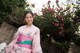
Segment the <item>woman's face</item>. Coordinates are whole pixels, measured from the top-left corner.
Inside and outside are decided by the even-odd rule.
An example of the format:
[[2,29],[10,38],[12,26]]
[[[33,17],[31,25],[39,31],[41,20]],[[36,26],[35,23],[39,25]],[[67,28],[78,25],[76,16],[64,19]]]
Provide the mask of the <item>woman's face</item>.
[[32,15],[33,14],[27,13],[25,17],[25,20],[28,25],[31,25],[32,24],[34,19]]

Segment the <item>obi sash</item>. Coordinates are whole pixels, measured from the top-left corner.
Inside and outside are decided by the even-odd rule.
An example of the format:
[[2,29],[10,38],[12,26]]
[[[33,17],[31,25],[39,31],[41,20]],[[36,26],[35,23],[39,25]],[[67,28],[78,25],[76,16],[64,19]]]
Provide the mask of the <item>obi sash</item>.
[[19,46],[31,49],[32,45],[32,38],[28,36],[20,34],[16,43],[18,44],[16,45],[20,45]]

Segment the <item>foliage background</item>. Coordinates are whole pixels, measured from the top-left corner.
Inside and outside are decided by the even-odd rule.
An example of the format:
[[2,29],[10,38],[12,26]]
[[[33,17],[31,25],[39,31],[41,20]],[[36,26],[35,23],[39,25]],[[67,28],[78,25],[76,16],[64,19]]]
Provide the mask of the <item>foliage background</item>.
[[[72,13],[70,10],[71,6],[69,5],[67,5],[66,9],[64,9],[60,6],[59,5],[58,0],[56,0],[57,9],[54,9],[54,6],[52,9],[50,5],[51,1],[48,1],[47,6],[48,7],[44,7],[42,10],[42,15],[39,15],[35,14],[35,18],[36,17],[34,21],[34,24],[40,28],[41,32],[41,43],[43,50],[44,53],[67,53],[69,49],[69,45],[72,41],[73,42],[77,45],[80,46],[80,37],[78,33],[78,29],[80,28],[78,28],[80,25],[80,5],[77,5],[72,8],[77,10],[76,11],[72,11]],[[29,9],[26,9],[28,10],[32,10],[27,7],[29,6],[29,2],[28,4],[27,0],[15,0],[17,1],[13,0],[0,0],[0,25],[2,22],[6,22],[18,28],[20,26],[24,24],[23,17],[24,12],[26,11],[25,8],[25,7]],[[34,7],[34,5],[31,6]],[[74,3],[73,5],[75,5]]]

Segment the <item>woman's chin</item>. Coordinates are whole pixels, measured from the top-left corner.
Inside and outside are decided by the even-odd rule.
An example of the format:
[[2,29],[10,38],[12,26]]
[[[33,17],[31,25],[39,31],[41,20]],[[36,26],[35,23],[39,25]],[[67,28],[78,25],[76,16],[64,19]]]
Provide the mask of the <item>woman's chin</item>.
[[28,23],[27,25],[32,25],[32,23]]

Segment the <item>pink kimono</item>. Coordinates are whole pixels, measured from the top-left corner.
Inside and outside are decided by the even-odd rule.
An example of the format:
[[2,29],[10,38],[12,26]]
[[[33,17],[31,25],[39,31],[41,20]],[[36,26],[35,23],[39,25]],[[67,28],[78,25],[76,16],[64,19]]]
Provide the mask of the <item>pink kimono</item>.
[[43,53],[41,48],[40,41],[40,32],[39,28],[33,25],[29,26],[26,25],[19,27],[17,32],[16,32],[14,37],[12,41],[6,48],[6,49],[5,53]]

